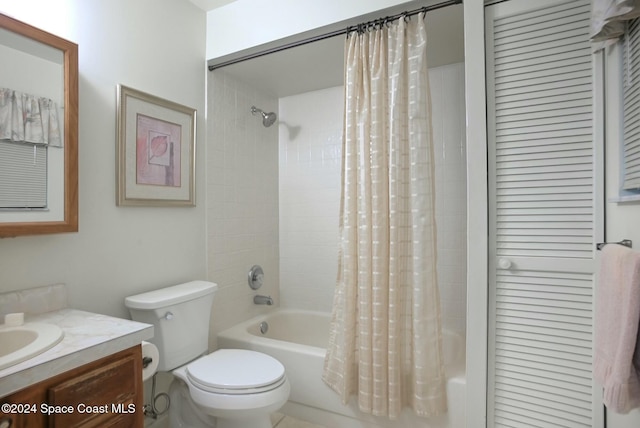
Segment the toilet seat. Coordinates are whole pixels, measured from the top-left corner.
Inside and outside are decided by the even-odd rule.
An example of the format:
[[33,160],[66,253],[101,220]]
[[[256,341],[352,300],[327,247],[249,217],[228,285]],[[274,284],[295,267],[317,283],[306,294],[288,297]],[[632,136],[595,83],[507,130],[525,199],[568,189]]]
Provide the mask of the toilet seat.
[[255,351],[240,349],[222,349],[202,357],[186,366],[186,374],[189,381],[196,388],[211,393],[232,395],[253,394],[270,391],[282,385],[286,380],[284,366],[276,359],[268,355]]

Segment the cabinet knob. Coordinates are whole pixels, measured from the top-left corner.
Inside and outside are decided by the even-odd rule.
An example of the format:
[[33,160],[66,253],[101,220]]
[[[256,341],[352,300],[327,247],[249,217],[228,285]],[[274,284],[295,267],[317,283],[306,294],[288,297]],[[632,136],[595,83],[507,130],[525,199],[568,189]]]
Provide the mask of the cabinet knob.
[[512,266],[512,262],[509,259],[505,258],[500,258],[498,261],[498,265],[500,269],[508,269]]
[[9,428],[11,427],[13,423],[12,419],[8,417],[3,417],[5,418],[0,419],[0,428]]

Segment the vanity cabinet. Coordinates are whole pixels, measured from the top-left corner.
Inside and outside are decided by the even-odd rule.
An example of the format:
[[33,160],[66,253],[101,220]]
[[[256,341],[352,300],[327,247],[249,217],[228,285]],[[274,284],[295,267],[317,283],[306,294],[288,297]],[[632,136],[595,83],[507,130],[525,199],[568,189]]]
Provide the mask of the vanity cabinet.
[[[31,386],[1,399],[0,428],[32,428],[49,427],[53,428],[90,427],[121,427],[142,428],[144,424],[143,405],[142,360],[141,347],[138,345],[56,376]],[[5,404],[10,404],[9,409],[5,409]]]

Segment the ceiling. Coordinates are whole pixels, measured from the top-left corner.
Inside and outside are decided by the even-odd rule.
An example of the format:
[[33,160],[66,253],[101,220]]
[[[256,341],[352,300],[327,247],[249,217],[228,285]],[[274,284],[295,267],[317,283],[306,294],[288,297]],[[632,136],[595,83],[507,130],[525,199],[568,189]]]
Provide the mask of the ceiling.
[[212,10],[219,7],[223,6],[236,0],[189,0],[194,4],[200,8],[206,11]]
[[[220,68],[238,79],[277,97],[282,97],[343,85],[344,35],[330,38],[248,60]],[[455,5],[428,12],[426,19],[428,43],[428,62],[430,68],[464,61],[463,20],[463,5]],[[229,2],[234,0],[190,0],[195,3],[219,3]]]

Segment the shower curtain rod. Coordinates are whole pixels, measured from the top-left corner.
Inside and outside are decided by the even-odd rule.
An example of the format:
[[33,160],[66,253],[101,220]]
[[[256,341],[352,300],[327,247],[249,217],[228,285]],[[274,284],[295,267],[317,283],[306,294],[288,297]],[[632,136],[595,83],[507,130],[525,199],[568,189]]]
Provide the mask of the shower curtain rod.
[[431,11],[450,6],[463,3],[463,0],[446,0],[439,3],[413,10],[351,26],[342,29],[297,41],[243,56],[216,64],[208,66],[209,71],[266,55],[330,38],[341,35],[345,35],[362,28],[366,28],[373,25],[377,25],[392,21],[404,17],[409,17],[424,12],[426,13]]

